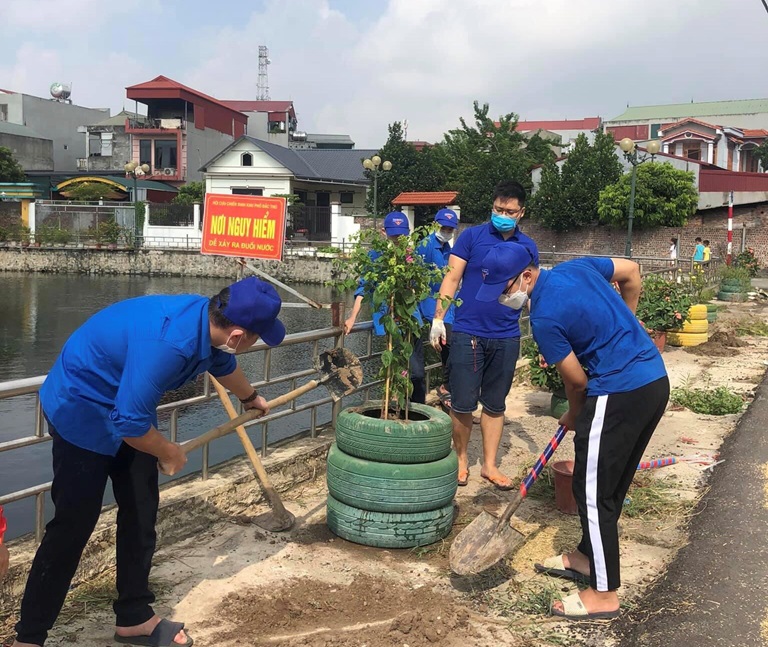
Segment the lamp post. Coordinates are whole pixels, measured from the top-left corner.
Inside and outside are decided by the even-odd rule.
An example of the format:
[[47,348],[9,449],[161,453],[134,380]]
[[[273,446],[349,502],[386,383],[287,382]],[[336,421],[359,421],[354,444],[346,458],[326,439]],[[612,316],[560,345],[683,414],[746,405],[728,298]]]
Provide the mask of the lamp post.
[[623,152],[626,159],[632,166],[630,197],[628,219],[627,236],[625,250],[625,256],[630,259],[632,255],[632,231],[633,225],[636,184],[637,167],[641,164],[648,160],[652,161],[660,149],[660,143],[656,140],[649,141],[646,147],[647,154],[640,155],[634,141],[629,138],[624,138],[619,142],[619,146]]
[[367,169],[372,174],[374,182],[374,229],[376,228],[376,224],[378,213],[378,179],[381,173],[391,170],[393,164],[389,161],[382,161],[380,155],[375,155],[370,158],[366,158],[362,163],[365,169]]
[[150,170],[149,165],[145,164],[139,165],[138,162],[132,161],[124,165],[125,174],[131,176],[133,180],[133,188],[132,199],[134,206],[134,247],[139,248],[139,227],[137,207],[137,171],[140,170],[142,175],[147,174]]

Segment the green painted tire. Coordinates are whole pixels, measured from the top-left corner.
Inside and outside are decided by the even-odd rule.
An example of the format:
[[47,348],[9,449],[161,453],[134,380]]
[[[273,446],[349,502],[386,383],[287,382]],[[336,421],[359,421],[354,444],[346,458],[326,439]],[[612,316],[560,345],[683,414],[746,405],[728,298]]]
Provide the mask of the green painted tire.
[[[374,402],[346,409],[338,415],[336,425],[336,439],[339,449],[352,456],[368,460],[395,464],[428,463],[445,458],[451,452],[452,424],[449,416],[436,408],[418,404],[410,404],[410,411],[423,419],[406,422],[399,420],[381,420],[378,416],[380,405]],[[362,414],[368,411],[372,416]]]
[[740,286],[724,285],[720,285],[720,292],[729,293],[745,293],[746,291]]
[[725,292],[718,292],[717,298],[722,301],[735,302],[742,302],[746,301],[746,295],[741,293]]
[[348,505],[367,511],[409,513],[433,510],[447,505],[453,501],[457,488],[458,460],[455,452],[451,451],[447,457],[430,463],[408,464],[398,464],[370,461],[351,456],[342,452],[335,443],[329,450],[327,466],[327,481],[329,493],[337,500]]
[[715,312],[711,312],[713,313],[708,313],[707,319],[709,323],[714,323],[717,319],[717,313]]
[[327,501],[327,525],[334,534],[353,543],[384,548],[409,548],[428,545],[446,537],[451,531],[454,515],[454,507],[452,503],[431,511],[412,513],[387,513],[367,511],[344,504],[329,495]]
[[708,313],[717,312],[720,306],[717,304],[708,303],[707,305],[706,303]]
[[720,283],[721,287],[728,286],[737,288],[742,289],[742,280],[737,278],[724,278],[726,279],[721,279]]

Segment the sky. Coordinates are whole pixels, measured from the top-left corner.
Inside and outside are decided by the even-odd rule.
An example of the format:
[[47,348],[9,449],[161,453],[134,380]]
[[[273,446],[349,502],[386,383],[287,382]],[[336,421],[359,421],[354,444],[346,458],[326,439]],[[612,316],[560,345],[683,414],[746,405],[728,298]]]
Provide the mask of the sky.
[[269,82],[271,99],[293,99],[302,132],[349,134],[360,148],[375,148],[385,143],[388,123],[407,120],[407,139],[438,142],[446,131],[459,125],[459,117],[471,118],[473,100],[489,104],[491,117],[513,112],[528,120],[618,116],[629,105],[640,105],[768,97],[768,14],[760,0],[341,0],[165,0],[122,2],[111,0],[0,0],[0,88],[47,97],[52,82],[71,83],[73,103],[88,107],[135,108],[125,97],[125,87],[162,74],[219,99],[256,99],[259,45],[266,45],[270,51]]

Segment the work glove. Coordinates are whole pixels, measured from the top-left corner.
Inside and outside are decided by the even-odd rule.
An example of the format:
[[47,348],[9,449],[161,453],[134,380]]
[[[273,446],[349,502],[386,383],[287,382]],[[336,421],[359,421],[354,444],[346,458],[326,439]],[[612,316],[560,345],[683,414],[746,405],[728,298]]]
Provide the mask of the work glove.
[[431,326],[429,338],[430,344],[439,352],[441,348],[447,341],[445,324],[442,319],[434,318]]

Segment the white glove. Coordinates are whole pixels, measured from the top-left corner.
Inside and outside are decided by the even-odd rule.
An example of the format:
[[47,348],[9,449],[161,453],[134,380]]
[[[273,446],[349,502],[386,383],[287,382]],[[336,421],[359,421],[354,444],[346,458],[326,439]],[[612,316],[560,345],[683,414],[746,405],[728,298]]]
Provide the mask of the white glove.
[[431,326],[429,338],[430,344],[438,351],[440,351],[442,346],[446,343],[446,329],[443,320],[441,319],[434,318]]

